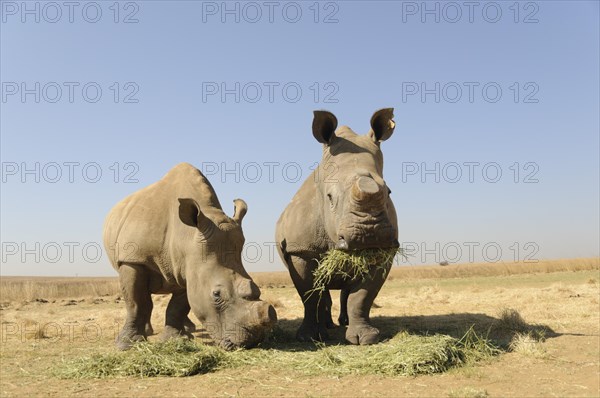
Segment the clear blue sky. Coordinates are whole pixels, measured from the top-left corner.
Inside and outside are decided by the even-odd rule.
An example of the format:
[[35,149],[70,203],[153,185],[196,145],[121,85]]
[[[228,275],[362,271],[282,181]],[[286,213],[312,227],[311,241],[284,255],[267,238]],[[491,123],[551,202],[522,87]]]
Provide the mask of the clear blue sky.
[[[268,258],[276,220],[297,189],[314,164],[320,159],[321,148],[311,135],[312,110],[325,108],[335,113],[340,123],[366,134],[373,111],[394,106],[397,126],[393,137],[383,144],[386,178],[398,211],[401,243],[416,250],[410,264],[432,263],[450,258],[459,262],[599,256],[599,2],[589,1],[476,2],[472,9],[458,3],[423,2],[359,1],[321,2],[227,2],[228,14],[220,2],[178,1],[96,2],[77,2],[71,9],[42,2],[1,2],[1,150],[2,166],[1,205],[2,275],[115,275],[105,256],[97,256],[105,214],[121,198],[161,178],[174,164],[185,161],[206,169],[226,212],[231,215],[233,198],[245,198],[250,208],[243,225],[248,246],[245,256],[248,271],[285,270],[278,257]],[[234,170],[239,162],[238,173],[223,174],[223,167]]]

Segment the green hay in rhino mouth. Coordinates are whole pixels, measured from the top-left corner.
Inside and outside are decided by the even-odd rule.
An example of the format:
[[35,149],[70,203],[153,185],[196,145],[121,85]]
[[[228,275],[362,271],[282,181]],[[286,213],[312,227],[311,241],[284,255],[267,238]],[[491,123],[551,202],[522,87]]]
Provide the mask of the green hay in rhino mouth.
[[318,262],[318,266],[313,273],[313,288],[307,292],[307,298],[314,293],[318,293],[320,297],[334,279],[340,278],[346,281],[350,281],[365,280],[371,277],[374,269],[381,269],[385,274],[397,255],[405,256],[402,248],[375,248],[371,249],[353,250],[347,251],[336,249],[332,249],[323,254]]
[[287,345],[278,350],[275,346],[247,350],[225,351],[217,347],[205,345],[186,339],[175,339],[162,343],[138,342],[129,351],[98,354],[61,362],[51,370],[54,376],[64,379],[79,379],[135,376],[140,377],[174,376],[179,377],[214,372],[219,370],[247,368],[252,369],[287,369],[309,375],[341,375],[357,374],[368,375],[409,376],[438,373],[493,357],[502,352],[488,340],[480,336],[472,328],[460,339],[441,334],[423,336],[400,332],[386,342],[370,346],[336,345],[327,346],[320,344],[302,349],[296,345],[291,350]]

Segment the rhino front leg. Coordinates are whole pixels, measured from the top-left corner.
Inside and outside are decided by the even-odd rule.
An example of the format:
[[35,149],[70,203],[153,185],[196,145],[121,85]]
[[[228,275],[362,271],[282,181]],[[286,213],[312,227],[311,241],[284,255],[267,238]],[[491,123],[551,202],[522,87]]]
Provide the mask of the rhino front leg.
[[357,284],[349,290],[347,309],[349,325],[346,331],[346,340],[350,343],[364,345],[379,343],[379,330],[370,324],[370,309],[377,295],[385,280],[391,266],[391,263],[385,272],[379,268],[372,274],[372,279],[368,279]]
[[188,315],[190,311],[190,306],[188,300],[186,291],[173,293],[166,310],[165,327],[160,339],[164,341],[171,338],[178,337],[184,337],[193,338],[190,331],[188,333],[189,322],[193,325],[195,331],[195,325],[189,320]]
[[[327,317],[326,300],[317,293],[308,294],[313,287],[313,277],[312,272],[317,266],[316,261],[312,260],[306,260],[297,256],[286,255],[285,259],[288,264],[291,278],[304,305],[304,319],[296,334],[296,338],[301,342],[322,341],[329,339],[326,325]],[[331,315],[328,319],[331,320]]]
[[126,306],[127,312],[127,317],[123,327],[116,339],[116,344],[118,349],[123,350],[129,349],[134,342],[145,340],[147,336],[146,327],[150,322],[153,305],[150,292],[148,288],[149,275],[147,269],[142,265],[124,264],[119,267],[119,278],[122,292]]

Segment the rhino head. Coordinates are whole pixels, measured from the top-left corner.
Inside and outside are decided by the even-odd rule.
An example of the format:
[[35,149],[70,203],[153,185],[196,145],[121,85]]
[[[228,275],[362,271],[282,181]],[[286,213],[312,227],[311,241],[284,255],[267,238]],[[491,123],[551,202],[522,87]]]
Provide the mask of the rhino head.
[[241,199],[234,200],[235,208],[233,217],[228,217],[220,208],[208,207],[203,211],[194,199],[182,198],[179,202],[179,219],[189,227],[192,235],[185,254],[187,294],[191,310],[203,324],[210,335],[218,344],[227,349],[239,347],[252,347],[264,340],[265,332],[273,326],[277,319],[275,308],[260,299],[260,288],[255,284],[242,265],[241,252],[245,240],[241,226],[242,220],[247,211],[247,204]]
[[383,158],[380,143],[390,138],[394,131],[393,108],[387,108],[375,112],[370,121],[371,129],[366,135],[358,135],[345,125],[336,131],[338,119],[329,111],[315,111],[312,128],[313,134],[317,141],[323,144],[323,153],[322,160],[315,174],[317,189],[317,203],[322,212],[322,222],[331,246],[338,249],[349,250],[371,248],[385,248],[398,247],[396,215],[390,197],[391,192],[383,178]]

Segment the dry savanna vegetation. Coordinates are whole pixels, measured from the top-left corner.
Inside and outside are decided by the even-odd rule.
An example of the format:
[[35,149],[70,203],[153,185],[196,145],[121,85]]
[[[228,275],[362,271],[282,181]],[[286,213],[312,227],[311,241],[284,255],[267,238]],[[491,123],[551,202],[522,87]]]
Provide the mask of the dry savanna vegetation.
[[[484,277],[547,273],[567,271],[578,271],[597,270],[600,259],[594,258],[547,260],[525,263],[521,262],[460,264],[445,266],[434,265],[424,266],[397,266],[391,269],[387,281],[398,279],[405,280],[444,279],[483,276]],[[0,302],[23,301],[31,301],[37,299],[54,299],[111,296],[119,294],[120,289],[117,277],[85,277],[81,278],[63,277],[0,277]],[[288,287],[293,286],[288,272],[265,272],[251,273],[254,280],[261,288]]]
[[[302,306],[286,272],[252,274],[263,291],[263,297],[276,307],[280,321],[261,348],[226,352],[213,346],[202,328],[196,333],[194,341],[176,340],[159,344],[156,334],[126,353],[116,352],[112,342],[124,319],[125,311],[116,278],[44,278],[2,277],[0,281],[0,391],[3,396],[45,395],[98,396],[428,396],[465,397],[513,396],[599,396],[600,258],[543,261],[530,263],[467,264],[443,266],[394,267],[372,310],[372,321],[381,331],[385,341],[365,348],[343,344],[344,327],[332,330],[332,340],[321,344],[294,342],[294,332],[301,322]],[[156,332],[161,332],[168,296],[156,295],[152,321]],[[334,319],[338,314],[337,296],[334,291]]]

